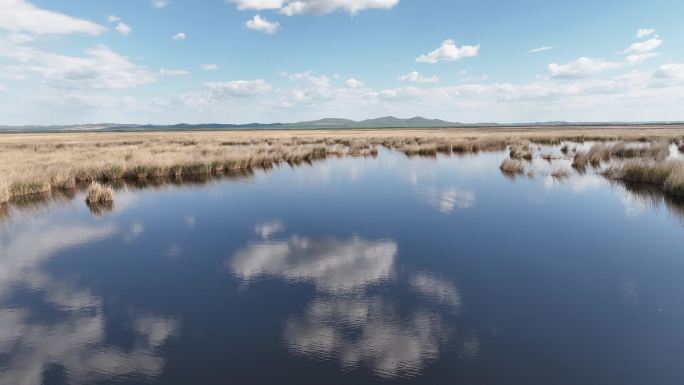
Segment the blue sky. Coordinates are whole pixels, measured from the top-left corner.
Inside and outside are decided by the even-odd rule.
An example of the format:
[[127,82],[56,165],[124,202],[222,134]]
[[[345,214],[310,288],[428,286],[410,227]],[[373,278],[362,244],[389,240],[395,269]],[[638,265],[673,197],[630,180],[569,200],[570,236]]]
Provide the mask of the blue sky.
[[151,123],[255,122],[284,122],[333,117],[360,119],[389,115],[404,117],[418,115],[465,122],[522,122],[556,120],[610,121],[684,120],[684,6],[683,1],[557,1],[523,0],[497,1],[341,0],[0,0],[0,124],[63,124],[97,122]]

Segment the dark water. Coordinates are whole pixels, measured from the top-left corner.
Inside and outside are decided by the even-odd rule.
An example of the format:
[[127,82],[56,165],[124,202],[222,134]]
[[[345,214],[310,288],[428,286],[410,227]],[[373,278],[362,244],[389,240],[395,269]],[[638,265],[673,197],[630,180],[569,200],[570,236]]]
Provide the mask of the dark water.
[[[434,384],[528,384],[667,385],[684,383],[684,232],[680,206],[661,197],[631,192],[590,172],[560,181],[549,176],[509,179],[497,169],[505,153],[492,153],[461,158],[413,159],[383,151],[377,159],[333,159],[298,168],[281,167],[243,180],[225,180],[205,185],[117,192],[114,212],[97,217],[89,211],[80,198],[38,209],[15,209],[0,227],[0,384],[356,384],[379,383]],[[553,169],[540,160],[535,163],[540,170]]]

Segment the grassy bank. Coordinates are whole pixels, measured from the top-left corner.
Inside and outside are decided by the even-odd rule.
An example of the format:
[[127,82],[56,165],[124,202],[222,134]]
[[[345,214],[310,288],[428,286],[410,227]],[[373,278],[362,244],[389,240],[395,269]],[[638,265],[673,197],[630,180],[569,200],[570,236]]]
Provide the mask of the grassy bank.
[[11,134],[0,135],[0,202],[6,202],[33,195],[73,189],[78,184],[97,182],[111,185],[118,181],[183,180],[199,175],[219,175],[258,168],[269,168],[279,164],[295,165],[333,156],[375,156],[380,146],[412,156],[435,156],[439,154],[459,154],[483,151],[500,151],[511,145],[513,156],[529,159],[529,146],[520,143],[559,144],[566,142],[604,141],[679,142],[684,138],[684,127],[668,126],[664,127],[565,127],[561,129],[548,127],[510,128],[397,130],[309,130],[202,132]]
[[672,160],[663,162],[647,161],[641,159],[610,167],[605,173],[607,177],[624,181],[630,183],[641,183],[650,184],[658,187],[663,191],[669,194],[680,197],[684,197],[684,162]]

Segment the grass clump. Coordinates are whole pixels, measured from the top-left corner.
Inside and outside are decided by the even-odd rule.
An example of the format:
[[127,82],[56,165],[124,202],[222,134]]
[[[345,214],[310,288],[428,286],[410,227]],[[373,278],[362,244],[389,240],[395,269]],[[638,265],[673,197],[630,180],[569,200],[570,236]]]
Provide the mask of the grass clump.
[[558,168],[551,173],[551,176],[555,178],[560,179],[569,177],[569,171],[565,168]]
[[505,159],[500,166],[500,170],[508,174],[524,174],[524,165],[520,160]]
[[92,182],[88,188],[86,196],[86,202],[89,204],[94,204],[110,202],[114,200],[112,187],[108,186],[104,186],[97,182]]
[[604,173],[608,177],[631,183],[643,183],[655,185],[659,187],[667,193],[677,196],[684,196],[684,162],[671,160],[664,162],[642,161],[633,161],[611,167]]
[[515,145],[511,146],[510,155],[510,159],[519,159],[532,160],[533,156],[532,152],[528,144],[524,144],[520,145]]

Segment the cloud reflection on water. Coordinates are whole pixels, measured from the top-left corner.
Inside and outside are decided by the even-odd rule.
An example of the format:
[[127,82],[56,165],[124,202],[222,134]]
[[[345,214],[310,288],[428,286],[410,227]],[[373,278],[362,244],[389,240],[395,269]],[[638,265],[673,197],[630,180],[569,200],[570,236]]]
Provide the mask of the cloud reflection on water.
[[[107,321],[105,316],[103,299],[88,289],[67,278],[54,278],[43,266],[61,250],[80,246],[115,234],[119,230],[112,224],[101,224],[95,225],[52,223],[44,221],[33,221],[31,226],[11,229],[8,236],[0,238],[0,301],[7,301],[19,290],[28,288],[41,304],[32,303],[26,306],[8,306],[0,302],[0,356],[4,356],[0,374],[0,385],[38,384],[43,382],[48,370],[57,367],[65,376],[70,384],[87,384],[102,379],[110,380],[118,377],[135,375],[145,377],[154,377],[160,373],[165,361],[155,349],[178,331],[178,320],[152,315],[128,315],[136,341],[132,349],[109,344],[106,337]],[[45,322],[34,315],[36,306],[52,309],[59,314],[58,319]]]
[[[357,237],[346,240],[331,238],[311,238],[294,235],[282,240],[267,240],[249,244],[225,261],[225,265],[234,275],[248,282],[258,278],[274,278],[296,283],[314,284],[318,291],[302,314],[290,316],[284,324],[283,340],[292,353],[299,356],[339,361],[343,367],[350,369],[367,365],[378,377],[385,378],[417,375],[427,363],[438,358],[440,351],[451,335],[448,317],[461,307],[461,296],[453,284],[429,272],[399,274],[396,267],[397,243],[391,240],[368,241]],[[419,301],[407,309],[402,306],[397,292],[401,287],[419,295]],[[393,290],[376,290],[389,286]]]

